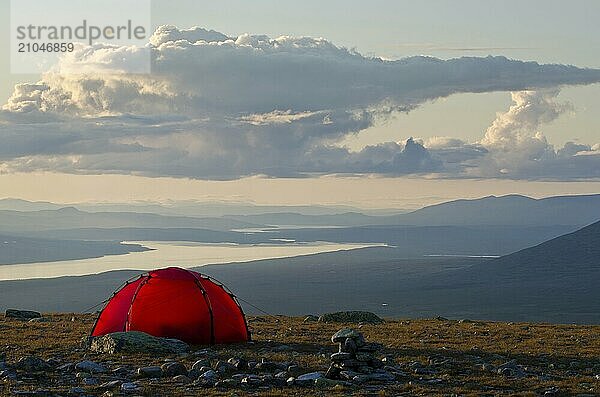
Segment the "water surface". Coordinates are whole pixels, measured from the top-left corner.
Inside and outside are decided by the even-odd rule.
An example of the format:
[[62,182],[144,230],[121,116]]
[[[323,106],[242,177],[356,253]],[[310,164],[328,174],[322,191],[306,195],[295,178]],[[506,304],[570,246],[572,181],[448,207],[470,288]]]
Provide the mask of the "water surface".
[[153,250],[148,251],[86,259],[7,265],[0,266],[0,280],[10,280],[44,278],[93,274],[114,270],[132,269],[147,270],[171,266],[187,268],[213,264],[236,262],[245,262],[263,259],[280,258],[319,253],[362,248],[374,246],[382,246],[382,244],[351,244],[320,242],[314,243],[263,244],[253,245],[221,244],[213,244],[189,242],[164,242],[142,241],[140,242],[123,242],[128,243],[140,244]]

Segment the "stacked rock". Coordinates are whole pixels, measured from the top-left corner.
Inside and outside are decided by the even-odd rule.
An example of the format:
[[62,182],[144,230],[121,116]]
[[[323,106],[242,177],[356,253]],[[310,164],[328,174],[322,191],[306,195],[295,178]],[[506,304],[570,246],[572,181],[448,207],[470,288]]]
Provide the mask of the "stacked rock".
[[384,363],[375,357],[376,352],[383,346],[377,343],[367,343],[360,332],[352,329],[341,329],[332,336],[332,342],[339,344],[339,351],[331,355],[331,364],[326,374],[327,378],[332,379],[349,381],[355,383],[361,383],[372,380],[377,381],[390,381],[396,378],[388,372],[382,369]]

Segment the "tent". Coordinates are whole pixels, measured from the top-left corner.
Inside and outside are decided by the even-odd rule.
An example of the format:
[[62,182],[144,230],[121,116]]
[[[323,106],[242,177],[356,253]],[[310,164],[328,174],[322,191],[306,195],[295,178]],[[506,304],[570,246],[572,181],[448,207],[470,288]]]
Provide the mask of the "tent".
[[243,311],[234,295],[220,283],[205,275],[186,269],[171,267],[164,269],[156,270],[143,274],[136,279],[128,282],[113,295],[102,310],[92,330],[92,336],[99,336],[114,332],[131,331],[141,331],[159,337],[176,338],[191,344],[212,344],[246,342],[251,338]]

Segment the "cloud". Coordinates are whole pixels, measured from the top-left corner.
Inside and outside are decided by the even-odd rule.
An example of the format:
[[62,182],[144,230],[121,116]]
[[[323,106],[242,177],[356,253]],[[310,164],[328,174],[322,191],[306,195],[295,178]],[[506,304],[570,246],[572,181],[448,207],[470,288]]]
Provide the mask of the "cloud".
[[[594,151],[590,145],[576,144],[568,141],[563,148],[555,149],[541,132],[540,127],[555,120],[565,113],[574,111],[570,103],[562,103],[558,101],[559,89],[547,89],[545,90],[512,92],[513,105],[505,113],[499,113],[480,143],[489,153],[479,165],[478,170],[483,176],[497,176],[502,175],[516,179],[557,178],[581,178],[600,177],[600,152]],[[582,158],[581,153],[587,153],[590,157]]]
[[600,144],[591,145],[568,142],[561,148],[555,148],[547,139],[541,131],[543,125],[552,122],[563,114],[574,111],[571,103],[558,101],[559,89],[546,89],[537,91],[532,90],[511,92],[513,103],[506,112],[500,112],[485,133],[479,142],[469,143],[452,137],[436,137],[426,140],[424,145],[432,155],[443,162],[443,172],[437,176],[445,178],[500,178],[519,179],[576,180],[600,178]]
[[[561,85],[588,84],[600,81],[600,70],[513,60],[502,57],[467,57],[445,60],[427,57],[414,57],[391,61],[367,57],[322,39],[283,36],[275,39],[244,34],[235,38],[202,28],[182,29],[163,25],[153,34],[146,48],[120,47],[100,44],[65,55],[53,73],[45,74],[40,82],[19,84],[0,113],[0,164],[4,172],[46,170],[79,173],[116,173],[215,179],[233,179],[250,175],[297,177],[327,173],[375,173],[385,175],[430,174],[451,177],[475,175],[522,178],[543,161],[575,161],[581,164],[570,174],[588,176],[596,172],[585,169],[595,158],[594,150],[586,145],[574,154],[573,146],[555,151],[535,129],[571,109],[554,101]],[[346,137],[372,126],[375,120],[395,111],[409,111],[430,100],[458,93],[514,90],[515,106],[496,120],[480,143],[468,143],[446,137],[423,142],[411,138],[369,146],[356,153],[337,145]],[[152,58],[152,74],[124,74],[123,60],[143,60],[149,50]],[[559,179],[565,173],[555,171]]]

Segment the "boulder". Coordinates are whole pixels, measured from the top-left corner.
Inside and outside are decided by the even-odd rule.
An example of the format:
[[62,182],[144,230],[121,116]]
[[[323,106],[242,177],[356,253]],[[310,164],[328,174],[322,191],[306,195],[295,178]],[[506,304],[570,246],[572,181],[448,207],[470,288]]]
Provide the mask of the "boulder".
[[35,318],[40,318],[42,317],[41,313],[34,311],[25,310],[11,309],[7,309],[5,313],[5,317],[8,318],[12,318],[25,321],[28,321]]
[[144,353],[161,354],[183,353],[189,351],[189,346],[184,342],[176,339],[162,338],[152,336],[143,332],[135,331],[128,332],[118,332],[92,338],[89,349],[94,352],[99,353],[111,354],[118,353]]
[[385,321],[379,317],[375,314],[370,312],[362,311],[342,311],[338,312],[324,314],[320,316],[318,320],[319,322],[334,323],[359,323],[380,324]]

